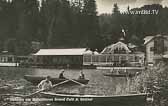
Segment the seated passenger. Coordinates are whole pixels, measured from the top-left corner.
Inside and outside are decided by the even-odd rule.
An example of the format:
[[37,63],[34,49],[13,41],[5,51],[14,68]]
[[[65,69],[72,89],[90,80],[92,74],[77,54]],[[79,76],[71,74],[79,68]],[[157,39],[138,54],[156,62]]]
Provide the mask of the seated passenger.
[[64,74],[64,70],[63,69],[59,75],[59,78],[62,79],[66,79],[63,74]]
[[85,75],[84,75],[83,71],[80,71],[80,74],[78,79],[85,79]]

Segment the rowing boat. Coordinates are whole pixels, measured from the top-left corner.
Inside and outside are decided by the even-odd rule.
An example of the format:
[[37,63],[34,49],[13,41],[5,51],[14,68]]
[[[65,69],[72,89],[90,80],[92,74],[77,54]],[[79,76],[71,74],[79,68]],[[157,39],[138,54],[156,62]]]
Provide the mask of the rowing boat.
[[[65,104],[69,104],[64,106],[87,106],[114,106],[137,106],[138,103],[138,106],[145,106],[147,102],[148,93],[135,94],[115,95],[111,96],[95,95],[90,95],[68,94],[61,94],[49,92],[40,92],[40,96],[39,94],[38,97],[30,97],[22,98],[22,96],[14,95],[1,95],[1,99],[4,101],[8,101],[12,100],[14,102],[20,100],[27,102],[35,102],[39,101],[40,102],[52,104],[57,104],[58,106],[58,103]],[[69,105],[72,104],[74,105]]]
[[87,103],[102,104],[109,104],[120,103],[125,104],[130,103],[128,104],[137,103],[146,103],[147,94],[146,93],[136,94],[120,95],[107,96],[99,95],[87,95],[71,94],[58,94],[50,92],[41,92],[41,95],[44,97],[49,98],[53,98],[53,101],[56,102],[69,103],[73,103],[77,104],[78,103],[82,104],[86,103],[89,104]]
[[[41,76],[29,75],[25,75],[24,78],[25,79],[30,82],[34,84],[35,85],[36,85],[46,78],[47,77]],[[68,79],[64,79],[56,78],[51,77],[50,79],[53,84],[56,84],[64,81]],[[83,84],[88,84],[89,80],[87,79],[73,79],[73,80]],[[70,81],[65,84],[74,84],[74,82],[70,80]]]
[[103,73],[104,76],[117,77],[132,77],[136,75],[133,74],[121,74],[109,73]]

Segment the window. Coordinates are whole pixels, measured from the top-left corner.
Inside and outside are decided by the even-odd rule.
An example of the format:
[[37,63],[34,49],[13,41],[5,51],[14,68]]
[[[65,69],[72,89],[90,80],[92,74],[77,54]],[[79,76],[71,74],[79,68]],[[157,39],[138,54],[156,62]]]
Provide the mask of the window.
[[154,47],[150,47],[150,51],[154,51]]
[[134,61],[134,56],[129,56],[129,61],[132,62]]
[[114,61],[117,62],[119,61],[119,56],[114,56]]
[[8,62],[13,62],[13,58],[12,57],[8,57]]
[[164,39],[161,37],[157,37],[156,39],[155,37],[154,44],[154,49],[155,47],[154,52],[156,54],[162,54],[164,51]]
[[164,47],[164,51],[168,51],[168,47]]
[[126,56],[121,56],[121,61],[126,61]]

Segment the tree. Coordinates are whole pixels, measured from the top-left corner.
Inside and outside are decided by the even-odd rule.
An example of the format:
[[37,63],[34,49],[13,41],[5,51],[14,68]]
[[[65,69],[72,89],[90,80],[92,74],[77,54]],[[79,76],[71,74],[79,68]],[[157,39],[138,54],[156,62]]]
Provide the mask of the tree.
[[101,43],[99,43],[100,39],[99,22],[96,9],[96,5],[95,0],[84,0],[84,5],[82,13],[83,21],[82,26],[83,32],[84,42],[86,42],[86,46],[92,49],[96,49],[98,47],[97,45]]
[[[124,27],[123,23],[122,16],[120,13],[119,8],[117,4],[114,4],[114,7],[112,11],[112,14],[108,14],[102,15],[100,17],[101,20],[100,20],[100,24],[101,32],[102,38],[103,36],[105,46],[106,46],[112,43],[116,43],[122,36],[123,38],[123,33],[120,31],[122,31],[122,27]],[[103,22],[101,22],[101,21],[105,21]]]
[[120,14],[119,8],[116,2],[113,7],[112,13],[114,14],[112,15],[120,15]]
[[[137,46],[141,46],[144,42],[143,40],[146,35],[155,35],[159,33],[163,34],[167,34],[168,32],[166,29],[168,26],[168,21],[166,20],[166,16],[168,16],[168,13],[165,11],[168,11],[167,7],[163,8],[160,4],[147,5],[141,6],[143,7],[137,8],[129,9],[129,6],[127,12],[129,13],[127,14],[121,14],[117,5],[118,4],[114,4],[114,7],[111,16],[110,15],[100,15],[100,20],[99,18],[101,34],[105,40],[106,45],[110,45],[108,44],[117,42],[120,37],[124,35],[121,32],[122,29],[124,29],[126,33],[126,34],[125,38],[126,42],[130,42],[137,45]],[[144,11],[142,10],[147,10],[151,11],[156,10],[158,11],[158,14],[130,14],[133,12],[140,11]]]
[[0,0],[0,24],[1,22],[0,27],[0,46],[1,44],[0,48],[1,52],[4,48],[3,49],[5,41],[5,40],[12,35],[13,30],[11,30],[11,27],[14,25],[10,22],[12,22],[11,17],[12,17],[11,12],[12,7],[10,2],[8,2],[4,0]]
[[[45,32],[43,33],[49,36],[45,36],[47,45],[50,48],[54,48],[67,47],[67,45],[71,45],[71,41],[70,43],[72,32],[71,34],[70,28],[71,30],[71,10],[69,2],[66,0],[59,1],[55,0],[50,0],[52,1],[44,1],[42,2],[41,15],[42,19],[43,17],[43,22],[44,22],[42,30]],[[66,44],[64,43],[65,41],[66,43]]]

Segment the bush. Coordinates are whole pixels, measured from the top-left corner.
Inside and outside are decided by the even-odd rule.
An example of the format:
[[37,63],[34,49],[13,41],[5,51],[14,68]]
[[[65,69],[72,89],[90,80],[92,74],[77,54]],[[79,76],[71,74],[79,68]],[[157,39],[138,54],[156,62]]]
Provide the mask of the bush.
[[149,67],[145,70],[143,71],[141,75],[137,76],[134,80],[134,82],[133,86],[136,87],[136,90],[142,93],[146,92],[149,93],[153,94],[154,102],[153,100],[153,105],[156,106],[166,106],[168,103],[168,64],[164,62],[160,62],[160,63],[153,67]]

